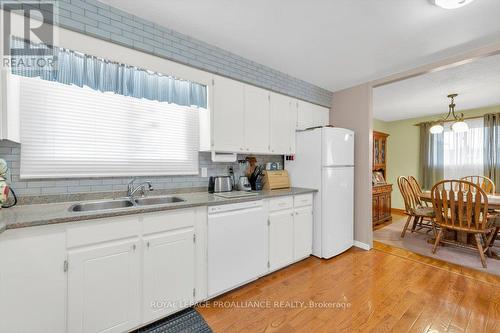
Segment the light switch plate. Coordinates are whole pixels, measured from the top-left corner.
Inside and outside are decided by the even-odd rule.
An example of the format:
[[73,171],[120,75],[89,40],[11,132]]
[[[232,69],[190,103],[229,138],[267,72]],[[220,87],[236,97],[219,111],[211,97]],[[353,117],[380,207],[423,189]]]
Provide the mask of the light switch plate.
[[207,177],[207,169],[206,167],[202,167],[201,170],[201,177]]

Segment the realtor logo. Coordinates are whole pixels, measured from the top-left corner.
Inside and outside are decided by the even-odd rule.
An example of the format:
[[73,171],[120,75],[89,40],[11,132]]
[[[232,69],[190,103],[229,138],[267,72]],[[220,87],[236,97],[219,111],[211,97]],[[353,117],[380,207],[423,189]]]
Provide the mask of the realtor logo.
[[53,70],[54,58],[54,26],[57,16],[57,7],[55,1],[6,1],[0,0],[0,7],[2,11],[1,19],[2,55],[2,67],[21,70],[21,67],[40,70]]

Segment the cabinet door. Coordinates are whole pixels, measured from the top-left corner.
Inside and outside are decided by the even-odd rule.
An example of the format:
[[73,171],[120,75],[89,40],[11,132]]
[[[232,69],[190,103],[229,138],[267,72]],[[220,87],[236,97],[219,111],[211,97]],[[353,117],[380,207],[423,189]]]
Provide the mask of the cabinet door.
[[383,210],[384,218],[389,218],[391,215],[391,193],[389,192],[386,194],[384,194],[384,205]]
[[379,217],[379,198],[378,196],[374,196],[372,199],[372,219],[373,223],[376,223],[378,221]]
[[296,129],[298,120],[298,102],[299,101],[291,99],[291,107],[290,111],[291,111],[289,123],[290,141],[290,149],[288,153],[286,154],[294,154],[296,149]]
[[324,126],[329,125],[329,109],[319,106],[315,106],[316,110],[314,114],[314,120],[315,126]]
[[269,217],[269,262],[270,270],[278,269],[287,265],[293,261],[294,255],[293,241],[294,237],[293,214],[293,210],[285,210],[282,211],[271,213]]
[[310,255],[312,251],[312,242],[313,220],[312,209],[311,205],[306,207],[298,208],[295,209],[294,224],[294,260],[301,259]]
[[180,309],[190,306],[194,299],[194,267],[195,263],[194,240],[194,232],[193,228],[188,228],[162,233],[158,235],[145,237],[143,241],[144,254],[143,269],[143,321],[148,322],[170,314]]
[[9,230],[0,235],[0,332],[18,333],[31,332],[41,332],[62,333],[66,332],[66,320],[67,276],[63,269],[63,264],[66,259],[66,240],[64,232],[39,232],[38,227],[21,229]]
[[244,85],[239,82],[221,77],[214,77],[213,96],[213,147],[214,151],[239,152],[244,151]]
[[265,153],[269,152],[269,124],[270,120],[269,116],[270,108],[270,99],[269,92],[263,89],[248,85],[245,85],[245,116],[244,120],[245,150],[254,153]]
[[379,160],[381,164],[385,164],[386,162],[386,140],[387,139],[383,138],[381,139],[380,140],[380,156]]
[[314,126],[314,118],[312,104],[302,101],[298,101],[297,120],[297,129],[302,130]]
[[68,331],[73,333],[120,332],[127,331],[139,325],[140,311],[140,258],[137,239],[117,242],[110,242],[70,251],[68,255],[69,264],[68,287]]
[[20,143],[20,78],[5,71],[0,71],[0,119],[3,119],[0,123],[0,140],[7,140]]
[[295,130],[295,124],[292,124],[294,118],[292,116],[291,105],[292,99],[286,96],[274,93],[271,93],[270,102],[271,106],[270,111],[270,141],[271,153],[276,154],[289,154],[292,150],[292,129]]
[[385,194],[381,194],[378,199],[378,216],[379,220],[386,218],[385,217],[385,212],[386,196]]
[[379,141],[378,137],[374,137],[373,142],[373,165],[375,166],[379,164]]

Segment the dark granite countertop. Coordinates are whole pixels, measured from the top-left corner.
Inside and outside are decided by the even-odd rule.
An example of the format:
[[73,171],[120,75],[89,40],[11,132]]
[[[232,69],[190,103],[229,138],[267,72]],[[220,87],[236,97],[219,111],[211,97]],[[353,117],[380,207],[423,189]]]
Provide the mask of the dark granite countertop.
[[40,204],[24,205],[17,206],[10,208],[0,209],[0,233],[8,229],[12,229],[68,222],[75,222],[110,217],[144,213],[202,206],[210,206],[241,202],[251,201],[274,197],[296,195],[316,192],[318,190],[302,188],[290,188],[277,190],[259,191],[259,195],[236,198],[224,198],[204,192],[180,193],[175,195],[180,197],[186,201],[166,204],[145,206],[136,206],[124,208],[102,210],[98,211],[73,212],[68,209],[75,203],[80,203],[95,202],[96,200],[90,201],[68,202]]

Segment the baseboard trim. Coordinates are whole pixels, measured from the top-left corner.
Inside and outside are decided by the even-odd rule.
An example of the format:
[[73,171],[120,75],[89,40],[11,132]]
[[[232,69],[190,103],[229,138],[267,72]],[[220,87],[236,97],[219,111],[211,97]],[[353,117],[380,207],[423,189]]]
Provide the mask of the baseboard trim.
[[354,241],[354,246],[360,248],[364,250],[368,250],[367,251],[371,249],[371,248],[368,244],[357,241]]
[[391,208],[391,213],[402,215],[405,215],[406,213],[407,212],[403,209],[393,208]]

